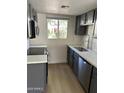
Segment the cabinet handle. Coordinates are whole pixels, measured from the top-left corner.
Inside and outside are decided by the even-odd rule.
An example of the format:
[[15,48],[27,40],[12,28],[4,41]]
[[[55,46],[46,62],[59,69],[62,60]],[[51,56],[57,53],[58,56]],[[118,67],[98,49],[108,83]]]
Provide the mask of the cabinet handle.
[[83,63],[86,64],[85,60]]
[[36,29],[36,33],[39,37],[39,27],[37,25]]

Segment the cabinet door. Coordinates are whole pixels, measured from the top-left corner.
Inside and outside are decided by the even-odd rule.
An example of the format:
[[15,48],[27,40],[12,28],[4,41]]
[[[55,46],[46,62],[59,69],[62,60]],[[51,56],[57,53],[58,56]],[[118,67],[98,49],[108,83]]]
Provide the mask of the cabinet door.
[[48,81],[48,63],[46,63],[46,81],[45,79],[47,85]]
[[84,14],[81,15],[81,20],[80,25],[84,25],[86,22],[86,15]]
[[69,52],[70,48],[68,46],[67,49],[67,61],[69,65],[69,59],[70,55]]
[[94,12],[94,16],[93,23],[95,23],[97,19],[97,9],[95,9]]
[[79,55],[78,54],[74,52],[74,56],[73,63],[74,61],[73,66],[73,70],[76,76],[78,76],[78,67]]
[[[27,83],[28,93],[31,91],[40,91],[38,92],[36,93],[41,93],[45,87],[46,85],[46,77],[47,79],[46,72],[46,64],[44,63],[42,64],[28,64],[27,67]],[[31,89],[33,90],[30,90]]]
[[80,30],[80,24],[81,16],[76,16],[76,22],[75,26],[76,24],[75,30],[75,34],[78,35]]
[[78,78],[82,86],[86,92],[87,93],[88,93],[89,86],[91,73],[92,68],[93,67],[81,58],[79,56],[79,60],[78,69],[79,67],[78,72],[79,70],[78,74]]
[[97,70],[94,66],[93,69],[93,71],[91,80],[89,93],[97,93]]
[[81,14],[80,16],[76,16],[76,24],[75,31],[75,35],[86,35],[87,30],[87,26],[85,25],[86,26],[82,26],[80,25],[81,21]]
[[86,17],[86,24],[92,24],[93,22],[94,16],[94,12],[95,14],[94,10],[87,12]]
[[73,65],[73,51],[70,47],[69,50],[69,64],[71,68]]

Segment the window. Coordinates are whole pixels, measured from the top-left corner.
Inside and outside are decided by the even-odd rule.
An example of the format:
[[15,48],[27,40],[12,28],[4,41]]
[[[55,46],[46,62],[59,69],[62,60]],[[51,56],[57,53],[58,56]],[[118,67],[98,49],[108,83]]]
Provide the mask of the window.
[[66,19],[54,19],[48,18],[47,21],[47,27],[48,35],[48,39],[66,39],[67,37],[67,32],[68,24],[68,20]]

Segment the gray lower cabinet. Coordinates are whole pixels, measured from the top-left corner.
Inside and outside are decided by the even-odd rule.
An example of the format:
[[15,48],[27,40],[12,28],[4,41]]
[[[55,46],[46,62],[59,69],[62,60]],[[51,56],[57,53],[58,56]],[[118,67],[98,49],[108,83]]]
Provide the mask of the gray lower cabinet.
[[89,93],[97,93],[97,68],[93,67],[93,70],[91,80]]
[[88,93],[90,81],[91,73],[92,69],[92,65],[89,64],[80,57],[79,56],[78,70],[78,78],[82,86],[86,92],[87,93]]
[[42,93],[47,83],[47,63],[39,63],[37,64],[28,64],[27,67],[27,93]]
[[97,93],[97,68],[88,63],[86,60],[81,57],[74,51],[70,48],[68,46],[68,54],[67,52],[68,57],[67,60],[68,58],[68,63],[72,69],[75,75],[79,81],[81,85],[85,91],[85,93]]
[[71,68],[73,65],[73,61],[74,51],[72,49],[68,48],[68,63],[70,66]]
[[78,67],[79,55],[78,54],[74,52],[73,63],[73,70],[76,76],[78,76]]

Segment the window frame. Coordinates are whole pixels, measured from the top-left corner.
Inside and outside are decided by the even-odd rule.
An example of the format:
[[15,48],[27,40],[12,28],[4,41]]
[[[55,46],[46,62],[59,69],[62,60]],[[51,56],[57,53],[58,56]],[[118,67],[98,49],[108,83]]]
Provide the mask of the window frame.
[[[68,32],[69,20],[68,18],[58,18],[52,17],[48,17],[46,18],[47,30],[47,39],[50,40],[66,40],[68,37]],[[48,24],[47,20],[49,19],[53,19],[58,20],[58,31],[57,38],[48,38]],[[67,22],[67,37],[65,38],[60,38],[59,35],[60,31],[59,30],[59,20],[66,20]]]

